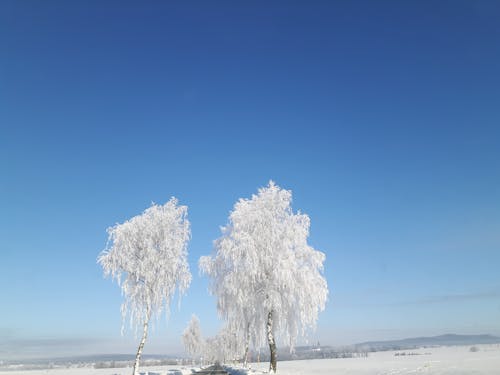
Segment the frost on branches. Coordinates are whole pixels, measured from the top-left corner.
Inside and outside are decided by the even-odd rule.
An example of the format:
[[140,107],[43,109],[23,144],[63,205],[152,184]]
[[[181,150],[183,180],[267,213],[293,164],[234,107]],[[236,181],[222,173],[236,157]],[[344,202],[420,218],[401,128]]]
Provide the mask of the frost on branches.
[[258,194],[249,199],[239,199],[230,215],[228,225],[222,228],[222,235],[214,244],[215,254],[211,257],[202,257],[199,263],[200,269],[211,278],[210,292],[217,297],[217,310],[246,344],[251,340],[256,347],[263,346],[266,339],[271,353],[270,370],[276,372],[276,335],[280,336],[292,349],[298,337],[305,335],[307,329],[315,328],[319,312],[324,309],[328,293],[327,283],[322,274],[325,255],[308,245],[307,240],[309,234],[310,220],[307,215],[293,212],[291,206],[292,196],[291,191],[282,189],[271,181],[267,187],[259,189]]
[[186,351],[194,357],[200,357],[200,365],[203,366],[203,362],[208,363],[226,363],[231,360],[236,361],[242,353],[242,343],[238,338],[237,333],[231,328],[227,326],[223,327],[215,337],[203,338],[200,327],[200,322],[196,315],[193,314],[191,319],[182,335],[182,340]]
[[223,363],[227,363],[232,361],[236,363],[237,359],[241,356],[242,342],[240,341],[236,332],[235,332],[227,326],[222,328],[220,332],[215,337],[207,339],[207,348],[205,356],[213,363],[218,362]]
[[121,288],[125,299],[121,308],[123,322],[122,327],[122,334],[126,317],[129,316],[131,326],[143,328],[142,338],[138,349],[134,366],[134,375],[138,373],[138,366],[148,331],[148,325],[153,315],[158,315],[165,309],[168,315],[170,303],[177,288],[181,295],[187,290],[191,280],[191,276],[187,260],[187,244],[190,238],[190,226],[187,216],[187,206],[177,206],[178,200],[173,198],[164,205],[153,205],[142,213],[121,224],[108,228],[109,239],[107,247],[98,258],[98,262],[102,265],[105,276],[111,276]]
[[192,317],[185,330],[183,331],[182,338],[183,343],[186,350],[193,358],[201,356],[204,350],[204,340],[201,333],[200,322],[197,316],[193,314]]

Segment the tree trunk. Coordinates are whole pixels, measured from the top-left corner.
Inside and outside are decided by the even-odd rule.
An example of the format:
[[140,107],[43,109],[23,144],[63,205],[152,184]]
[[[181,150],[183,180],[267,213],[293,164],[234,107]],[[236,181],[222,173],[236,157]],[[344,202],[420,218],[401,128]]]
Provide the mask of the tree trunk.
[[270,351],[270,365],[269,372],[273,372],[276,373],[277,361],[277,352],[276,345],[273,333],[273,311],[270,311],[268,315],[267,326],[267,334]]
[[139,373],[139,364],[142,353],[147,336],[149,319],[150,317],[148,312],[148,314],[146,320],[144,323],[143,331],[143,335],[140,343],[138,349],[135,360],[133,371],[133,375],[138,375]]
[[248,364],[248,358],[249,348],[248,343],[245,348],[244,361],[244,365],[243,363],[244,368],[247,368]]
[[249,347],[250,335],[250,331],[249,333],[250,327],[249,329],[250,324],[248,323],[247,325],[245,341],[245,346],[244,363],[244,367],[246,368],[248,364]]

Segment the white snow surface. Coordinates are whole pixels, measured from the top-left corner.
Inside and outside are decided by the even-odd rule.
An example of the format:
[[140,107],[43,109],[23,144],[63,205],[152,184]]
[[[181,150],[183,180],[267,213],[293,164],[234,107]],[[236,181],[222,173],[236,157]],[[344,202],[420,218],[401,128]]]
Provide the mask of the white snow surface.
[[[451,375],[500,375],[500,345],[474,345],[480,350],[472,353],[469,346],[426,348],[412,350],[379,352],[372,353],[366,358],[326,359],[291,361],[278,361],[278,374],[287,375],[324,375],[328,374],[357,375],[389,375],[412,374]],[[131,368],[103,369],[82,368],[18,371],[0,371],[0,375],[127,375],[131,374]],[[146,375],[190,375],[195,368],[183,366],[170,366],[156,367],[141,367],[140,372]],[[251,363],[251,370],[242,370],[237,372],[238,375],[255,375],[266,374],[268,369],[268,363]],[[418,355],[395,356],[395,353],[417,353]]]
[[[500,375],[500,345],[475,345],[480,351],[471,353],[469,346],[426,348],[412,350],[377,352],[372,353],[366,358],[322,359],[278,362],[278,374],[287,375],[322,375],[331,374],[354,375],[389,375],[412,374],[455,375]],[[268,364],[252,364],[252,371],[248,374],[259,374],[267,372]],[[395,356],[395,353],[417,353],[418,355]]]

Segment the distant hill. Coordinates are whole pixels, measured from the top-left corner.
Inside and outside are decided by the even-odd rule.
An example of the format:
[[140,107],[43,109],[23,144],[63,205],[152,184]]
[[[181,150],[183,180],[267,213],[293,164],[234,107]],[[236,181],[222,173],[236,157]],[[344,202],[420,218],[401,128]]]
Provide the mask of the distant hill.
[[356,349],[372,351],[395,350],[411,349],[421,347],[445,346],[462,345],[489,344],[495,344],[500,343],[500,337],[485,334],[479,335],[468,335],[447,334],[439,336],[427,337],[410,338],[399,340],[365,342],[354,345]]

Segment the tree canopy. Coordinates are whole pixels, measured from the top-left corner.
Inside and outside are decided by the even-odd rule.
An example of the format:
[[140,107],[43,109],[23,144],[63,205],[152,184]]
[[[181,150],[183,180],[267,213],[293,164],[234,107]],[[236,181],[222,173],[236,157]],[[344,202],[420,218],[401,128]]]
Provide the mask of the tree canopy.
[[122,334],[126,317],[129,316],[131,325],[135,327],[143,326],[143,335],[137,354],[133,374],[137,373],[138,362],[147,336],[148,324],[152,316],[160,313],[165,309],[168,314],[170,304],[176,290],[182,295],[189,286],[191,279],[187,258],[187,244],[190,238],[190,224],[187,218],[187,207],[178,205],[177,199],[172,198],[164,205],[153,205],[141,214],[132,218],[121,224],[108,228],[108,245],[98,258],[98,262],[102,265],[105,276],[111,276],[120,286],[125,299],[121,307],[122,317]]
[[310,219],[306,214],[294,213],[291,208],[292,196],[291,191],[282,189],[271,181],[267,187],[259,189],[258,193],[249,199],[239,199],[229,217],[229,223],[223,228],[221,237],[215,241],[213,256],[202,257],[199,263],[200,269],[211,278],[210,292],[217,297],[217,307],[219,314],[228,321],[229,326],[236,327],[240,335],[248,334],[255,346],[262,346],[266,337],[270,346],[274,339],[275,331],[292,349],[299,335],[305,335],[307,328],[315,328],[318,315],[325,307],[328,293],[327,283],[322,273],[325,254],[312,248],[306,241],[309,235]]

